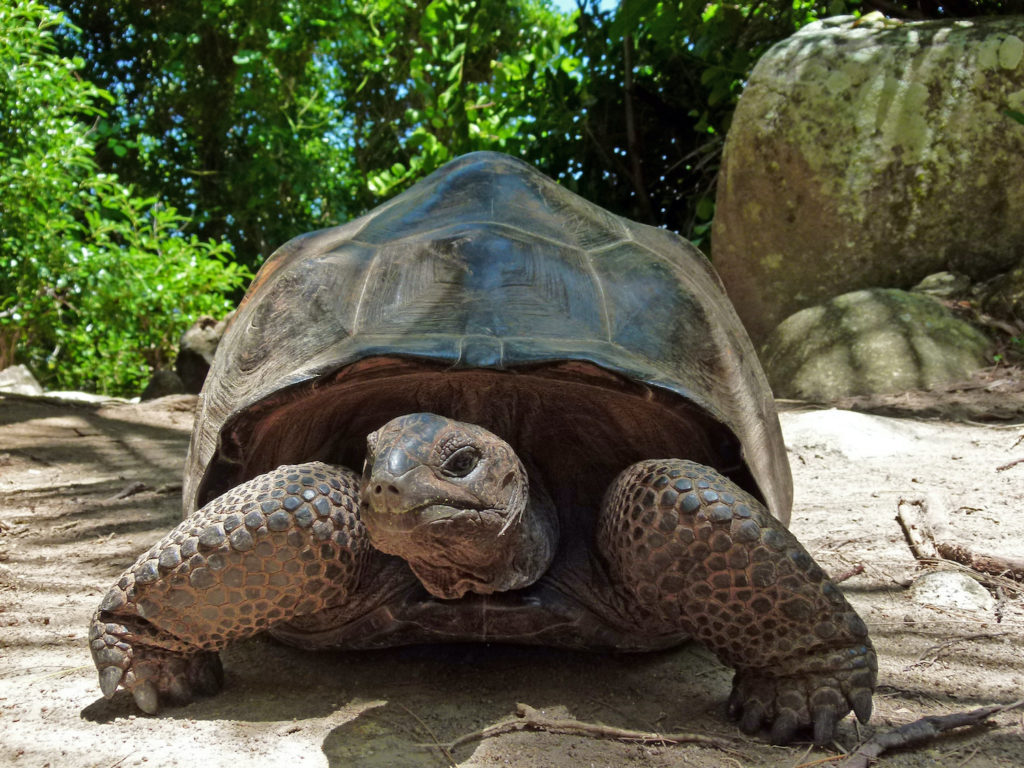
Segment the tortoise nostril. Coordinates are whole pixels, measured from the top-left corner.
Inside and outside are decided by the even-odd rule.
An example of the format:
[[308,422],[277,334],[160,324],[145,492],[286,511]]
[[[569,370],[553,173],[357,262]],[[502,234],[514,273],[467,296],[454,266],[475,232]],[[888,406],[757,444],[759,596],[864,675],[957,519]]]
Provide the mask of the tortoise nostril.
[[381,495],[383,492],[383,486],[379,484],[378,484],[373,488],[373,493],[376,495]]
[[400,491],[399,490],[394,484],[388,486],[388,493],[391,494],[395,495],[399,495]]

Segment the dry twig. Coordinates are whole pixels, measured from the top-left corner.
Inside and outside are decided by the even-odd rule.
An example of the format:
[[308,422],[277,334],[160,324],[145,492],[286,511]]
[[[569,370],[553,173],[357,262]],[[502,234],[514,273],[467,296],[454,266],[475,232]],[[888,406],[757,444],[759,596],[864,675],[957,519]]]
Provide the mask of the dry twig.
[[540,730],[548,732],[632,742],[667,745],[672,744],[692,743],[720,750],[734,755],[745,756],[728,740],[691,732],[661,733],[634,730],[568,719],[553,718],[526,704],[518,703],[516,709],[516,718],[502,721],[458,738],[444,746],[450,751],[464,744],[511,732],[526,730]]
[[140,493],[150,490],[150,487],[141,481],[136,481],[131,483],[117,493],[107,499],[108,501],[121,500]]
[[840,583],[847,580],[852,577],[860,574],[864,572],[865,567],[862,563],[858,563],[857,565],[845,572],[837,576],[832,578],[833,583]]
[[431,746],[438,749],[447,761],[449,768],[457,768],[457,765],[449,747],[438,740],[433,730],[414,712],[403,704],[399,704],[420,726],[432,740]]
[[[959,542],[948,524],[944,510],[946,506],[941,500],[911,499],[899,499],[897,517],[912,552],[917,560],[941,559],[958,563],[980,573],[1006,577],[1018,581],[1024,581],[1024,559],[999,556],[977,552]],[[917,507],[923,520],[917,525],[910,518],[909,507]]]
[[880,755],[886,750],[918,744],[935,738],[940,734],[961,727],[979,725],[992,716],[1024,705],[1024,698],[1010,705],[985,707],[969,711],[940,716],[928,716],[900,727],[894,730],[879,734],[848,755],[838,768],[867,768]]
[[1006,632],[999,633],[983,633],[953,638],[931,647],[925,650],[916,661],[911,664],[906,668],[927,667],[937,663],[942,656],[960,643],[989,639],[995,639],[1006,636]]

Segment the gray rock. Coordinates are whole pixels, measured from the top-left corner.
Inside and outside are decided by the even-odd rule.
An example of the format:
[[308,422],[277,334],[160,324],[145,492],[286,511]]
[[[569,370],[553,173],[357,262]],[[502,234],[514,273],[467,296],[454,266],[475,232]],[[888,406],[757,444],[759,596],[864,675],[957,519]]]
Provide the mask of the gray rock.
[[[1011,270],[975,286],[974,297],[984,311],[1003,320],[1016,323],[1019,329],[1021,319],[1024,318],[1024,257]],[[1020,335],[1019,331],[1010,335]]]
[[0,372],[0,392],[7,392],[15,394],[32,395],[42,395],[44,390],[26,366],[18,364],[7,367]]
[[941,384],[967,379],[971,373],[989,364],[990,340],[973,326],[954,317],[945,307],[927,296],[891,289],[871,289],[844,294],[822,305],[800,311],[783,321],[771,335],[760,353],[775,396],[827,402],[844,396],[878,394],[936,387]]
[[956,571],[935,571],[924,574],[915,580],[910,591],[912,599],[917,603],[942,608],[954,608],[971,611],[984,612],[994,610],[995,600],[987,590],[974,579],[966,574]]
[[950,269],[980,281],[1011,268],[1024,250],[1024,127],[1003,113],[1008,109],[1024,111],[1024,17],[1003,16],[965,20],[856,25],[850,16],[814,22],[771,49],[757,64],[735,112],[723,156],[713,234],[713,262],[753,339],[759,345],[782,318],[844,292],[875,286],[909,288],[929,274]]
[[155,370],[147,385],[140,395],[140,401],[146,401],[166,396],[186,393],[185,387],[181,379],[175,371],[167,370]]
[[943,271],[928,275],[912,288],[912,292],[930,296],[939,299],[953,299],[967,296],[971,288],[971,279],[964,275],[947,271]]
[[198,394],[201,390],[218,345],[231,314],[219,321],[209,316],[200,317],[182,336],[179,342],[179,350],[175,365],[175,370],[182,383],[184,393]]

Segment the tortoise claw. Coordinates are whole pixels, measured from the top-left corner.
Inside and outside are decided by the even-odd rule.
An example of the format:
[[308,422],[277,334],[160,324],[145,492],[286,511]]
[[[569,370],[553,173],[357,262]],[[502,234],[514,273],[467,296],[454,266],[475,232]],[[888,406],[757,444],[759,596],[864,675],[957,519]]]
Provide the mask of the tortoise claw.
[[871,716],[873,708],[872,697],[872,692],[868,689],[859,689],[852,693],[849,698],[858,721],[863,724],[867,724]]
[[746,733],[756,733],[764,722],[770,724],[772,744],[780,745],[790,742],[802,729],[812,730],[814,742],[819,745],[828,744],[833,739],[837,722],[852,709],[861,722],[866,722],[872,711],[872,690],[875,683],[877,667],[873,651],[868,646],[857,646],[852,652],[846,649],[794,658],[771,669],[739,669],[734,678],[728,706],[730,715],[739,719],[739,727]]
[[219,656],[215,653],[200,653],[191,659],[188,674],[188,678],[194,690],[201,695],[209,696],[217,693],[222,689],[224,680],[223,669]]
[[745,733],[750,734],[757,733],[760,729],[765,717],[765,710],[762,704],[758,701],[754,701],[749,703],[744,709],[742,717],[739,724],[740,729]]
[[772,725],[771,734],[771,743],[774,745],[784,745],[789,743],[793,738],[800,724],[797,714],[791,710],[784,710],[776,719]]
[[124,671],[120,668],[115,666],[107,666],[100,671],[99,678],[101,690],[105,698],[110,699],[116,691],[124,675]]
[[191,702],[194,696],[219,692],[223,683],[223,671],[217,652],[186,649],[170,650],[169,638],[137,618],[125,617],[122,622],[103,621],[104,616],[98,613],[90,628],[90,645],[99,676],[100,687],[104,697],[110,699],[120,686],[129,691],[139,709],[148,714],[157,714],[162,703],[180,705]]
[[834,733],[837,716],[836,708],[830,704],[816,707],[813,712],[813,737],[814,743],[818,746],[823,746],[832,741]]
[[159,696],[155,685],[149,680],[145,680],[132,687],[131,692],[132,696],[136,704],[144,713],[152,715],[156,714],[159,710]]

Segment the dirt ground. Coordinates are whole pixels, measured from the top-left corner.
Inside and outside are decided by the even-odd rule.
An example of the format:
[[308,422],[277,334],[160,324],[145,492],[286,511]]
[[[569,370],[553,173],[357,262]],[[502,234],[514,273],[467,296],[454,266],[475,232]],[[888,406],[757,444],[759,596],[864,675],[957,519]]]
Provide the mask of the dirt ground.
[[[653,654],[617,656],[498,646],[419,647],[380,652],[299,652],[262,637],[239,643],[224,652],[225,692],[155,717],[139,716],[126,693],[102,699],[86,645],[87,619],[122,569],[179,520],[180,476],[196,399],[172,396],[146,404],[81,405],[0,395],[0,766],[441,766],[800,766],[839,754],[839,748],[771,747],[762,739],[744,737],[723,714],[732,674],[698,645]],[[841,585],[870,627],[881,663],[873,720],[864,728],[844,719],[836,742],[842,748],[920,717],[1012,702],[1024,695],[1024,599],[1005,585],[992,609],[933,608],[914,601],[907,585],[923,572],[911,555],[894,518],[900,498],[943,492],[956,534],[979,551],[1016,557],[1024,551],[1024,463],[997,469],[1024,455],[1024,443],[1014,446],[1024,427],[890,417],[807,408],[787,410],[782,417],[797,487],[793,529],[823,566],[835,576],[863,563],[865,570]],[[881,766],[1024,766],[1024,716],[1021,709],[995,716],[991,723],[882,756]],[[701,746],[637,745],[575,735],[525,731],[470,742],[446,755],[436,745],[513,716],[518,701],[553,716],[640,730],[697,732],[729,739],[735,754]]]

